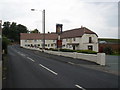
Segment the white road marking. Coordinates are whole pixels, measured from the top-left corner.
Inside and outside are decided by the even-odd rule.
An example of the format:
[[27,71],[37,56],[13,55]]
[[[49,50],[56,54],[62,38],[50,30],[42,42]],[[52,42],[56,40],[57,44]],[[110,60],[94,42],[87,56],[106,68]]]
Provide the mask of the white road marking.
[[28,57],[27,58],[33,62],[36,62],[34,60]]
[[25,56],[25,55],[21,53],[20,55]]
[[20,54],[20,55],[25,57],[25,54],[23,54],[20,52],[16,52],[19,54]]
[[69,62],[67,63],[72,64],[73,64],[75,63]]
[[75,86],[78,88],[82,89],[83,90],[87,90],[82,87],[76,84]]
[[41,64],[39,64],[40,66],[47,70],[56,75],[57,75],[59,74],[55,72],[46,67]]

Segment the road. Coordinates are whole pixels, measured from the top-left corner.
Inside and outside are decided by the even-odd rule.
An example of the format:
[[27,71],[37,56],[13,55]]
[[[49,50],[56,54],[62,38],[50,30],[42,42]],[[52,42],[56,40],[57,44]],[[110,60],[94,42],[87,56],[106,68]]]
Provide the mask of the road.
[[[83,90],[87,90],[87,88],[117,88],[118,86],[118,76],[100,71],[99,71],[92,69],[87,68],[80,66],[76,66],[69,63],[59,62],[61,61],[55,60],[57,59],[53,57],[53,58],[47,56],[49,55],[41,52],[38,53],[38,54],[34,51],[21,48],[20,47],[16,45],[17,46],[9,46],[8,49],[8,74],[5,87],[3,88],[80,88]],[[67,60],[68,58],[63,58]],[[59,57],[58,57],[59,59],[61,58]]]
[[120,63],[119,59],[120,57],[120,56],[107,55],[106,56],[106,65],[108,66],[107,69],[115,72],[119,72],[120,75],[120,67],[118,66]]

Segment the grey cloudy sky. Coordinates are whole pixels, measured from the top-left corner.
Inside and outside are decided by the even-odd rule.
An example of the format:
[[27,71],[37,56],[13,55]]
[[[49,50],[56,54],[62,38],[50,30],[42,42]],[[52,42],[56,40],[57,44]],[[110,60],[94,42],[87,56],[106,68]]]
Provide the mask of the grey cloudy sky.
[[39,29],[40,32],[42,32],[42,12],[40,11],[31,11],[32,8],[39,10],[41,10],[45,9],[46,13],[46,32],[55,32],[56,30],[56,23],[60,23],[63,24],[63,31],[64,31],[76,28],[80,28],[81,26],[81,25],[88,28],[93,31],[97,33],[99,37],[112,38],[118,38],[118,0],[0,0],[0,13],[1,11],[0,18],[4,21],[16,22],[18,24],[22,24],[26,26],[30,30],[32,30],[36,28]]

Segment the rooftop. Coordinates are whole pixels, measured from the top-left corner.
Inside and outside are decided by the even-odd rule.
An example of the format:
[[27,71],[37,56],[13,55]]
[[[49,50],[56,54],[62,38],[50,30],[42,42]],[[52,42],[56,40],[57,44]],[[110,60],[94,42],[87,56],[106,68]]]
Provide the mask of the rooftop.
[[[96,34],[96,36],[98,35],[94,32],[85,27],[80,27],[82,28],[78,28],[70,30],[69,30],[62,32],[61,36],[60,34],[61,38],[61,39],[68,38],[81,37],[85,34]],[[21,33],[20,35],[20,39],[26,40],[27,39],[43,39],[43,34],[41,33]],[[48,40],[56,40],[58,37],[58,33],[57,35],[54,31],[54,34],[53,32],[51,33],[46,33],[45,35],[45,39]]]

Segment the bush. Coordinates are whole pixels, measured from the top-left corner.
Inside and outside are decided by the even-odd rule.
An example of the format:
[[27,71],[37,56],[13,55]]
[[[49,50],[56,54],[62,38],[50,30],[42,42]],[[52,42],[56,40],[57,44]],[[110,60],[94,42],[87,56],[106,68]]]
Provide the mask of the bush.
[[93,54],[97,54],[97,52],[89,50],[77,50],[65,49],[58,49],[60,50],[51,48],[48,50],[56,51],[69,52],[76,52],[80,53]]
[[113,51],[111,47],[105,47],[103,50],[104,53],[112,55],[110,54],[113,54]]
[[76,52],[76,50],[64,49],[60,49],[60,51],[65,52]]
[[50,48],[47,50],[58,51],[58,49]]
[[52,49],[52,51],[58,51],[58,49]]
[[113,51],[113,53],[111,54],[116,55],[120,55],[120,51],[118,49],[117,51]]
[[97,54],[97,52],[90,50],[78,50],[77,53],[81,53],[92,54]]
[[2,50],[5,50],[5,54],[7,54],[7,47],[9,43],[10,45],[10,40],[8,40],[8,38],[3,36],[2,39]]

